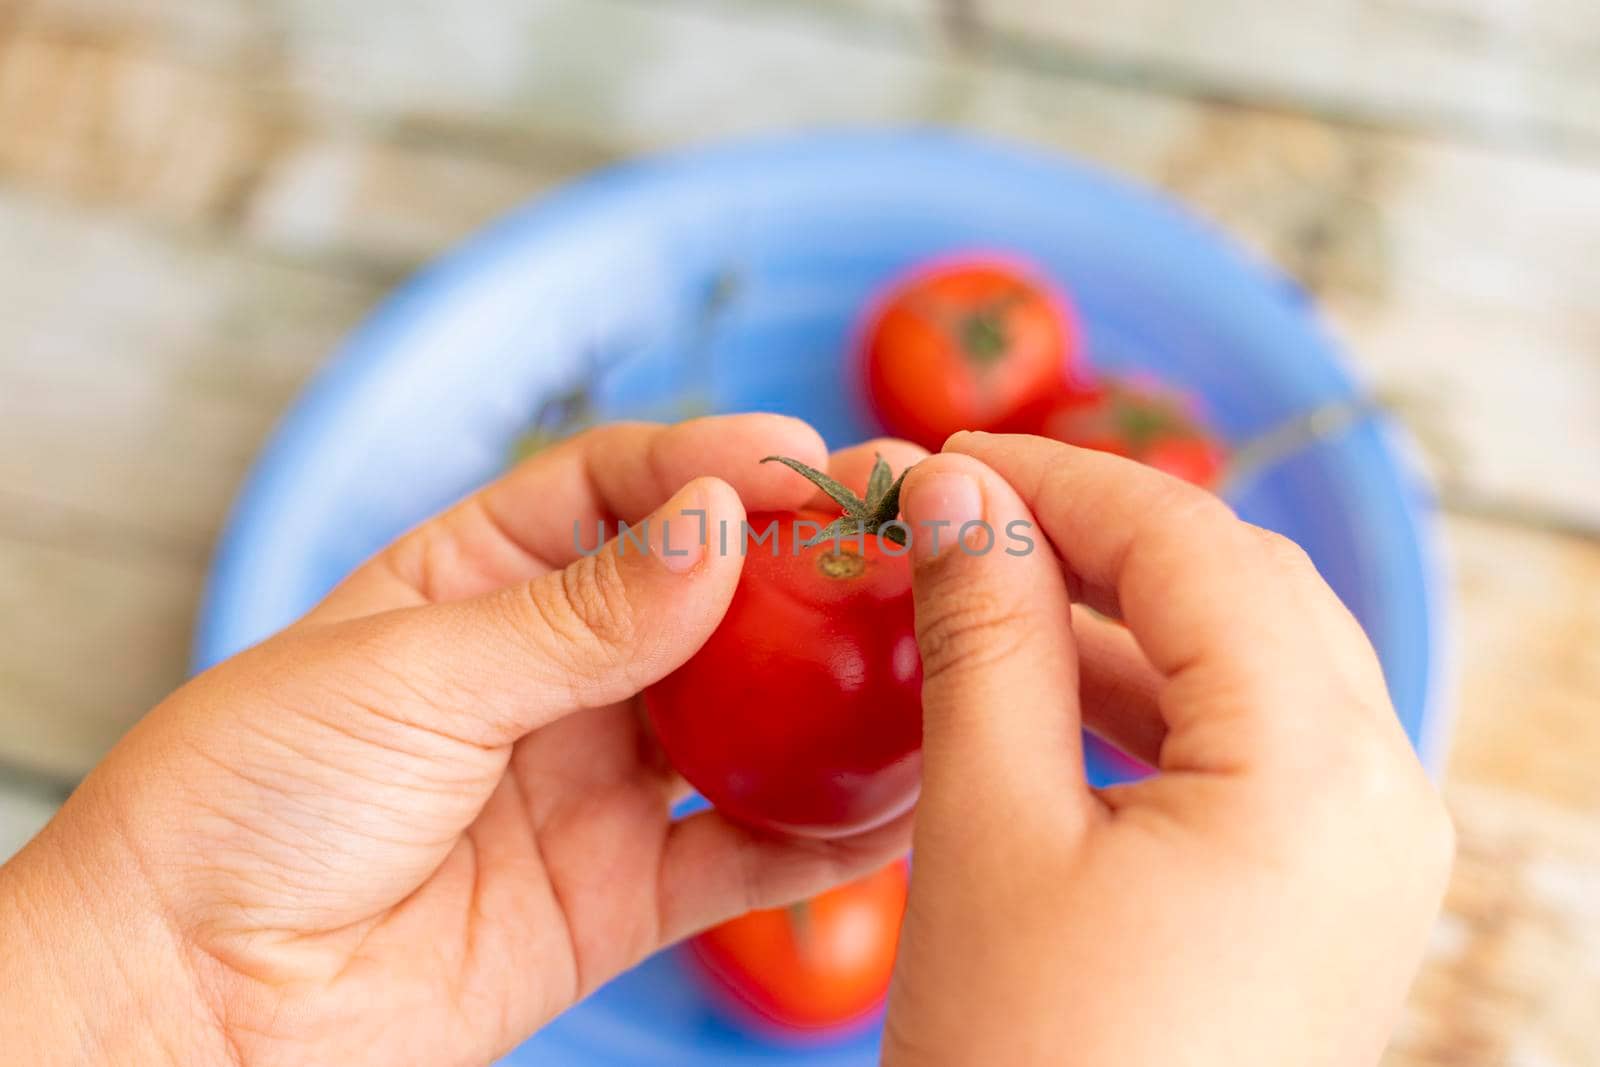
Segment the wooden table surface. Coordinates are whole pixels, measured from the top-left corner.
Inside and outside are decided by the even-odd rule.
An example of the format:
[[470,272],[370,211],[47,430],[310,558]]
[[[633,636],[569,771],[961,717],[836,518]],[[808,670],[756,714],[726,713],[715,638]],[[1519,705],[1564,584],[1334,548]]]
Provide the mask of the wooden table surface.
[[775,127],[921,121],[986,131],[1066,150],[1165,189],[1225,226],[1307,285],[1362,368],[1420,438],[1446,507],[1458,607],[1458,717],[1446,786],[1462,842],[1454,886],[1390,1065],[1600,1065],[1600,477],[1600,7],[1591,0],[1159,0],[1097,5],[994,0],[0,0],[0,768],[0,854],[14,846],[139,714],[180,681],[207,555],[234,490],[276,418],[332,347],[398,280],[481,224],[558,182],[638,152]]

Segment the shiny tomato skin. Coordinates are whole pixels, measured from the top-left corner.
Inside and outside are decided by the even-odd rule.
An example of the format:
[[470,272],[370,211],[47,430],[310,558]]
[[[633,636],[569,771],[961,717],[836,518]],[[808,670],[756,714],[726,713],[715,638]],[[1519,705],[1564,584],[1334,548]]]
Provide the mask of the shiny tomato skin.
[[[909,555],[869,533],[861,547],[846,539],[839,554],[830,542],[796,551],[796,545],[837,515],[803,511],[752,514],[742,576],[724,619],[703,647],[685,665],[645,691],[646,709],[657,737],[672,765],[724,815],[754,827],[817,838],[849,836],[887,823],[914,805],[921,776],[921,666],[914,635]],[[758,545],[753,538],[771,525],[776,539]],[[737,551],[739,531],[730,531],[729,551]]]
[[890,286],[870,309],[860,335],[868,401],[887,431],[936,451],[957,430],[992,430],[1011,413],[1059,389],[1074,370],[1080,345],[1077,322],[1066,301],[1026,265],[997,257],[968,256],[931,263]]
[[882,1006],[891,979],[908,890],[906,864],[899,861],[871,875],[825,893],[795,907],[756,911],[702,933],[689,942],[689,951],[735,1014],[797,1032],[846,1026],[867,1018]]

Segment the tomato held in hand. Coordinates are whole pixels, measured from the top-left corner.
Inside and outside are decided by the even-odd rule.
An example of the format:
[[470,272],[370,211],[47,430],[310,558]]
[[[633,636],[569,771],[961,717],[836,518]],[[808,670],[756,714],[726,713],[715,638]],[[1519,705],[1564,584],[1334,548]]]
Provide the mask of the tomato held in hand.
[[869,314],[862,336],[867,395],[887,431],[936,451],[954,431],[994,429],[1007,415],[1060,389],[1072,371],[1079,347],[1077,327],[1064,299],[1026,267],[1001,260],[976,258],[940,262],[917,272],[891,288]]
[[[667,757],[680,773],[724,814],[749,825],[822,839],[855,834],[889,822],[913,806],[921,779],[921,666],[914,633],[909,559],[904,546],[875,533],[802,547],[802,542],[839,517],[823,511],[752,513],[747,537],[732,530],[731,552],[743,541],[747,553],[738,587],[722,622],[696,656],[644,694],[650,720]],[[897,509],[898,487],[881,461],[867,503],[851,497],[858,508]]]
[[906,863],[898,861],[879,872],[789,908],[756,911],[702,933],[690,941],[688,949],[738,1016],[750,1016],[787,1029],[807,1031],[842,1026],[864,1019],[881,1006],[889,985],[907,896]]
[[1053,400],[1018,411],[1001,428],[1011,432],[1031,433],[1087,448],[1109,452],[1131,458],[1203,487],[1216,488],[1227,458],[1227,450],[1194,414],[1194,404],[1176,392],[1138,385],[1125,380],[1107,379],[1086,390],[1059,393]]

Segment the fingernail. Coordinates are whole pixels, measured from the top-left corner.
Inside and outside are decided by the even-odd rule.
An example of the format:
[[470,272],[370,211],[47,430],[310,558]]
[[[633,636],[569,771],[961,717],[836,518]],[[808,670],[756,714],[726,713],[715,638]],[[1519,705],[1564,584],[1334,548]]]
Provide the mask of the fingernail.
[[904,515],[911,526],[912,555],[915,560],[931,559],[955,545],[963,527],[970,522],[981,522],[983,518],[982,492],[976,480],[968,475],[954,472],[940,472],[915,480],[903,504]]
[[704,558],[707,542],[707,525],[709,521],[706,493],[696,481],[681,490],[653,515],[650,542],[653,552],[669,571],[680,574],[690,571]]

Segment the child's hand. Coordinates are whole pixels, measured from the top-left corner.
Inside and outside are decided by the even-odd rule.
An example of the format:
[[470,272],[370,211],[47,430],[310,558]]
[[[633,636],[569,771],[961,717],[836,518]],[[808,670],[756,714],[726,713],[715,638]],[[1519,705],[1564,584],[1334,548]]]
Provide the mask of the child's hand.
[[[773,416],[742,416],[664,426],[612,425],[555,447],[406,537],[351,576],[300,624],[188,683],[130,733],[41,836],[0,873],[0,988],[8,992],[0,1038],[6,1062],[381,1064],[486,1063],[599,984],[668,942],[749,909],[789,902],[881,865],[907,846],[909,819],[847,843],[792,842],[754,835],[709,812],[673,824],[668,808],[685,791],[642,726],[635,694],[691,656],[720,621],[739,578],[741,557],[697,545],[702,529],[739,525],[750,508],[797,507],[812,491],[805,482],[759,459],[775,452],[826,465],[822,440],[805,424]],[[651,517],[650,551],[579,553],[596,545],[595,521]],[[835,458],[836,477],[863,483],[873,453],[867,446]],[[898,467],[921,452],[890,443]],[[670,521],[671,553],[662,553],[663,520]]]
[[[906,478],[902,500],[915,532],[917,617],[925,674],[925,783],[917,818],[911,897],[891,1003],[886,1059],[890,1065],[1060,1064],[1209,1067],[1351,1067],[1377,1060],[1417,964],[1449,870],[1453,834],[1442,806],[1399,729],[1376,658],[1358,626],[1293,543],[1239,521],[1213,496],[1128,461],[1032,438],[960,434]],[[1159,777],[1095,793],[1084,785],[1079,721],[1161,768]],[[925,523],[985,519],[998,534],[994,551],[978,556],[948,547],[931,559]],[[1034,520],[1038,551],[1021,557],[1004,554],[1006,524]],[[1068,582],[1089,606],[1126,621],[1128,630],[1069,605]]]

